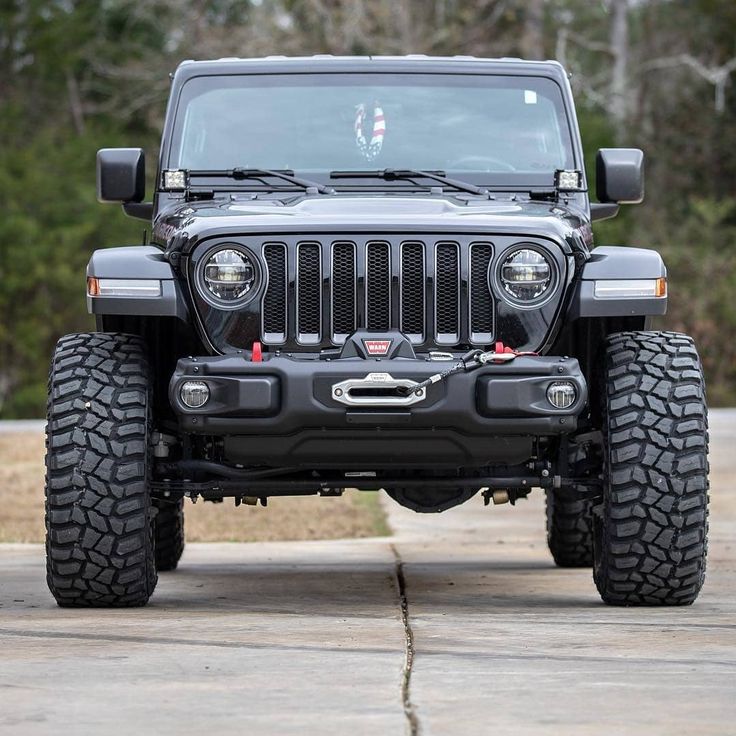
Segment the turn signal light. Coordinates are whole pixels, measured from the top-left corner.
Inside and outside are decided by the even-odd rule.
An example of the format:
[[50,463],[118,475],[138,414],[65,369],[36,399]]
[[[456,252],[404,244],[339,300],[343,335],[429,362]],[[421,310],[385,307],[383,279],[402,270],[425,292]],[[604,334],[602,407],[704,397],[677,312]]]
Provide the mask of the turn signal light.
[[88,277],[87,282],[87,292],[90,297],[132,297],[147,298],[160,297],[162,292],[161,281],[157,279],[124,279],[110,278]]
[[642,298],[665,297],[667,293],[667,281],[665,277],[661,277],[654,279],[630,279],[596,280],[594,287],[594,295],[596,299],[617,298]]

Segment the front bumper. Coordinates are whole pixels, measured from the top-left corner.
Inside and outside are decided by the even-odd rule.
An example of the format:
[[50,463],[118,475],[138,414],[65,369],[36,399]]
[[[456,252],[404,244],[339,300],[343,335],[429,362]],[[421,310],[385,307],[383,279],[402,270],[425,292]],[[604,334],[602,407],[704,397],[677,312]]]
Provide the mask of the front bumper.
[[[450,363],[418,359],[299,359],[283,356],[254,363],[239,356],[181,358],[170,383],[169,398],[184,433],[223,436],[228,459],[237,462],[318,466],[363,467],[366,463],[388,465],[436,464],[457,466],[523,462],[531,455],[533,438],[571,433],[587,403],[587,385],[576,359],[548,356],[521,356],[503,364],[492,364],[452,376],[427,388],[423,395],[403,404],[381,387],[361,389],[368,374],[388,374],[395,385],[419,382],[449,367]],[[554,408],[545,397],[549,384],[563,379],[574,383],[578,396],[571,407],[564,410]],[[203,407],[191,410],[181,402],[180,387],[186,380],[206,381],[211,397]],[[355,386],[353,403],[335,388]]]

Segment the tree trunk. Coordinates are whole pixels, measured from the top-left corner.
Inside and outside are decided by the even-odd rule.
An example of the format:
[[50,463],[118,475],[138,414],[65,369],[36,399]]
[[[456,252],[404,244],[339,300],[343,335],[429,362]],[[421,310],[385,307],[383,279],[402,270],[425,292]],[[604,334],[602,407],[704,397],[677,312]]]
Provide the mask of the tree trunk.
[[74,74],[69,70],[67,70],[66,77],[68,98],[71,117],[74,125],[75,130],[78,136],[82,136],[85,132],[85,125],[84,112],[78,84]]
[[620,136],[622,129],[628,118],[628,73],[629,51],[628,0],[610,0],[611,16],[610,44],[613,60],[611,83],[610,112],[616,127],[616,138]]
[[520,42],[521,53],[523,58],[537,60],[543,59],[545,55],[544,48],[543,22],[544,20],[544,8],[545,0],[528,0],[525,4],[523,27]]

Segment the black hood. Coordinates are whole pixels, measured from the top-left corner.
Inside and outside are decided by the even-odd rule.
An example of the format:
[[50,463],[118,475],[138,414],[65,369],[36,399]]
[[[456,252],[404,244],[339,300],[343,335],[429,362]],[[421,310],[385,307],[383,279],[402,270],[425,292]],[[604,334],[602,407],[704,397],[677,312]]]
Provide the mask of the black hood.
[[352,232],[451,233],[493,233],[548,238],[572,249],[589,245],[591,241],[590,223],[584,212],[575,205],[536,201],[511,200],[506,194],[504,200],[472,200],[468,202],[445,197],[425,197],[393,195],[373,196],[346,195],[302,197],[288,205],[278,200],[255,200],[231,197],[213,200],[188,202],[174,201],[161,209],[154,223],[153,237],[155,242],[170,251],[177,250],[187,252],[198,243],[208,238],[273,232],[295,234],[318,232],[348,233]]

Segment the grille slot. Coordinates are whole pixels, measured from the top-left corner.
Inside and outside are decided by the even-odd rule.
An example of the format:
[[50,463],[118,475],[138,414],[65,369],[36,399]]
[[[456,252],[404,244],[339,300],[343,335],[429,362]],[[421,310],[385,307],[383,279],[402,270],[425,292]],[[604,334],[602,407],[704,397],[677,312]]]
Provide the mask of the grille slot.
[[460,331],[460,284],[459,261],[459,246],[455,243],[439,243],[436,248],[435,267],[435,336],[438,344],[454,344],[458,342]]
[[263,247],[263,253],[268,275],[268,285],[263,297],[262,308],[262,333],[265,342],[269,344],[279,344],[286,341],[287,323],[286,301],[287,295],[286,245],[282,243],[266,243]]
[[332,338],[335,343],[342,343],[356,328],[356,267],[355,244],[351,242],[335,242],[332,247],[331,294]]
[[425,311],[425,273],[424,244],[419,242],[403,242],[401,246],[401,280],[400,289],[401,329],[412,342],[422,342],[424,337]]
[[389,330],[391,326],[391,284],[390,245],[385,242],[371,242],[366,245],[366,271],[365,282],[366,326],[368,330]]
[[496,298],[488,282],[488,270],[494,259],[495,247],[491,241],[441,236],[416,238],[387,235],[374,240],[339,234],[335,236],[316,236],[311,240],[286,236],[281,240],[262,240],[261,247],[264,271],[268,276],[261,299],[261,339],[264,345],[285,346],[287,350],[325,349],[342,344],[349,335],[361,328],[378,333],[399,330],[424,351],[439,346],[442,350],[492,345],[496,333],[495,316]]
[[297,272],[296,283],[297,301],[296,305],[297,341],[303,344],[316,344],[320,342],[321,336],[321,313],[322,309],[321,286],[321,247],[319,243],[309,242],[302,242],[297,245]]
[[469,306],[470,342],[478,344],[487,344],[493,340],[494,324],[494,306],[488,278],[489,266],[494,252],[491,243],[473,243],[470,247],[470,293]]

